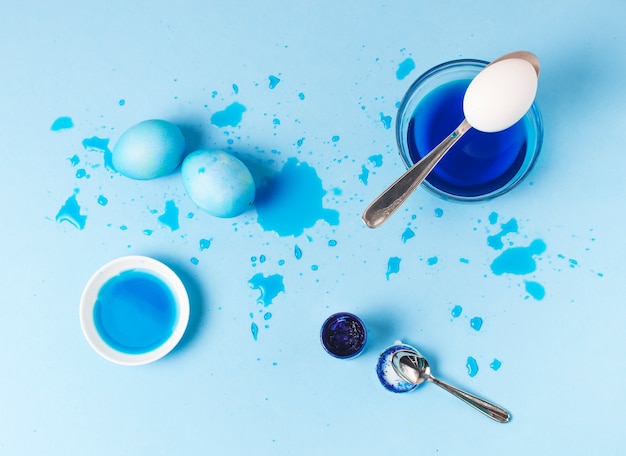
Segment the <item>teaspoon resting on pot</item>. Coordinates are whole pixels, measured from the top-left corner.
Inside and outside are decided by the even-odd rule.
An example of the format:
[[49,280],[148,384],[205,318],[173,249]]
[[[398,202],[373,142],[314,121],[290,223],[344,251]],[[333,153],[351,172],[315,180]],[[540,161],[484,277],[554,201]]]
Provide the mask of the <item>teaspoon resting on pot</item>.
[[534,54],[524,51],[517,51],[500,57],[487,66],[472,80],[465,93],[463,101],[463,113],[465,118],[458,127],[430,152],[410,168],[374,200],[363,213],[362,219],[369,228],[376,228],[387,220],[419,185],[452,147],[471,128],[488,133],[498,132],[509,128],[521,119],[531,107],[536,95],[539,71],[539,62]]
[[509,422],[511,418],[510,412],[492,403],[450,385],[442,381],[437,379],[431,375],[429,363],[419,352],[411,350],[400,350],[394,354],[392,361],[392,366],[396,373],[404,380],[415,385],[419,385],[427,381],[433,383],[447,391],[490,418],[498,422],[503,423]]

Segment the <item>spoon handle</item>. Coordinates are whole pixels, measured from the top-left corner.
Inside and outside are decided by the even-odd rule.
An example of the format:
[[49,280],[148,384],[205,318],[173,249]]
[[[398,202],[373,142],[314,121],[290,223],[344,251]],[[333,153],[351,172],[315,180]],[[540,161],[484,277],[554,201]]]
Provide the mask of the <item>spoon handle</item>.
[[371,228],[375,228],[383,224],[401,205],[428,175],[437,164],[452,147],[472,126],[464,119],[462,123],[449,135],[426,155],[409,169],[385,190],[367,207],[362,216],[364,223]]
[[461,390],[431,376],[429,376],[427,380],[439,386],[490,418],[501,423],[507,423],[511,418],[510,412],[488,401]]

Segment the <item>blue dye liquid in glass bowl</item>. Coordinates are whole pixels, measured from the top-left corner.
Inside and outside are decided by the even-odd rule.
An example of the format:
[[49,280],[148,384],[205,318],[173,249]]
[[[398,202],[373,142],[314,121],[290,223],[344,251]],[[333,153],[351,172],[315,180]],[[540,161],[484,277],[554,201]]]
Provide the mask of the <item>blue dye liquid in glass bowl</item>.
[[[426,188],[447,199],[468,201],[488,199],[503,193],[515,186],[530,171],[540,150],[542,139],[541,117],[537,108],[534,104],[527,114],[513,126],[501,132],[485,133],[472,128],[460,139],[426,178]],[[471,81],[485,66],[486,62],[475,60],[459,60],[442,64],[426,72],[410,88],[401,105],[398,116],[397,134],[403,160],[408,167],[417,162],[457,128],[464,118],[463,103],[465,92]]]
[[166,283],[156,276],[148,272],[137,270],[130,270],[122,273],[108,280],[101,288],[93,310],[94,321],[96,329],[104,341],[113,348],[121,352],[129,354],[143,354],[158,348],[172,335],[178,318],[178,313],[175,298]]

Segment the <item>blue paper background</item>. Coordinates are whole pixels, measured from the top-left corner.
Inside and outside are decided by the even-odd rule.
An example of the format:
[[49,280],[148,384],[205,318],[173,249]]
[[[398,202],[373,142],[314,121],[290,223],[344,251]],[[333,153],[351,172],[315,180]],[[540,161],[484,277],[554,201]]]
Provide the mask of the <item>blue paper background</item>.
[[[626,124],[626,36],[622,1],[254,2],[183,1],[34,2],[5,0],[0,18],[0,131],[2,207],[3,297],[0,306],[0,454],[364,454],[412,452],[427,454],[616,454],[622,452],[622,429],[626,418],[624,324],[623,204],[626,197],[623,131]],[[544,147],[537,165],[521,186],[491,202],[467,205],[445,202],[420,189],[386,225],[374,231],[363,226],[359,216],[367,204],[403,170],[395,143],[394,126],[397,104],[412,81],[434,64],[462,57],[490,60],[518,48],[534,51],[543,63],[537,99],[545,123]],[[87,138],[115,141],[127,127],[148,118],[163,118],[181,125],[191,147],[224,147],[249,164],[260,186],[296,171],[308,173],[304,183],[324,192],[311,207],[314,224],[297,234],[280,233],[263,225],[256,208],[235,219],[218,220],[196,209],[185,193],[178,173],[149,182],[132,181],[105,169],[103,152],[82,145]],[[100,358],[86,343],[78,323],[78,302],[85,282],[104,262],[130,253],[153,256],[177,270],[192,298],[192,322],[179,348],[158,362],[138,368],[119,367]],[[507,406],[515,418],[505,426],[490,421],[431,384],[403,396],[384,391],[374,374],[378,354],[397,339],[416,345],[428,356],[438,377]],[[363,318],[370,332],[365,354],[346,362],[329,357],[319,345],[319,327],[335,311],[351,311]],[[529,274],[493,274],[491,263],[509,248],[526,247],[539,238],[546,246]],[[279,275],[285,288],[264,307],[249,280]],[[73,195],[86,218],[83,230],[55,219],[61,208]],[[237,125],[217,127],[210,118],[236,101],[247,108]],[[503,249],[493,249],[488,240],[513,218],[519,229],[502,237]],[[178,209],[178,228],[162,223],[168,201]],[[533,297],[525,288],[528,281],[542,285],[545,297]],[[55,119],[70,117],[74,127],[52,131]],[[416,68],[401,80],[396,73],[408,58]],[[467,357],[475,358],[479,372],[468,376]],[[400,258],[399,272],[388,271],[389,258]],[[473,317],[483,318],[480,331],[471,327]],[[280,203],[281,189],[264,197]],[[259,325],[258,340],[252,338],[251,323]],[[489,366],[495,358],[503,364],[497,371]],[[457,304],[464,310],[457,318],[451,314]],[[416,235],[403,242],[407,227]]]

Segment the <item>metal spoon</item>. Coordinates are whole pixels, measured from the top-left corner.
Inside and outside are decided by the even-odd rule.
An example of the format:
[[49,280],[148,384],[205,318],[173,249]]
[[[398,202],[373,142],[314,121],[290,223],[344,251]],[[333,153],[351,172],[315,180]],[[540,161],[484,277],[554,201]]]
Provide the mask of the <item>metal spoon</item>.
[[[432,150],[410,168],[384,191],[367,207],[362,216],[364,223],[371,228],[376,228],[384,223],[412,193],[453,146],[473,126],[464,118],[460,125]],[[511,59],[519,59],[528,62],[534,69],[538,78],[540,68],[538,58],[532,53],[525,51],[517,51],[502,56],[490,63],[483,71],[498,62]]]
[[430,367],[428,362],[418,351],[404,350],[400,350],[393,355],[392,361],[392,365],[397,374],[407,382],[419,385],[427,381],[435,384],[447,391],[490,418],[501,423],[506,423],[510,421],[511,417],[510,413],[506,410],[492,403],[466,392],[461,390],[433,377],[430,372]]

